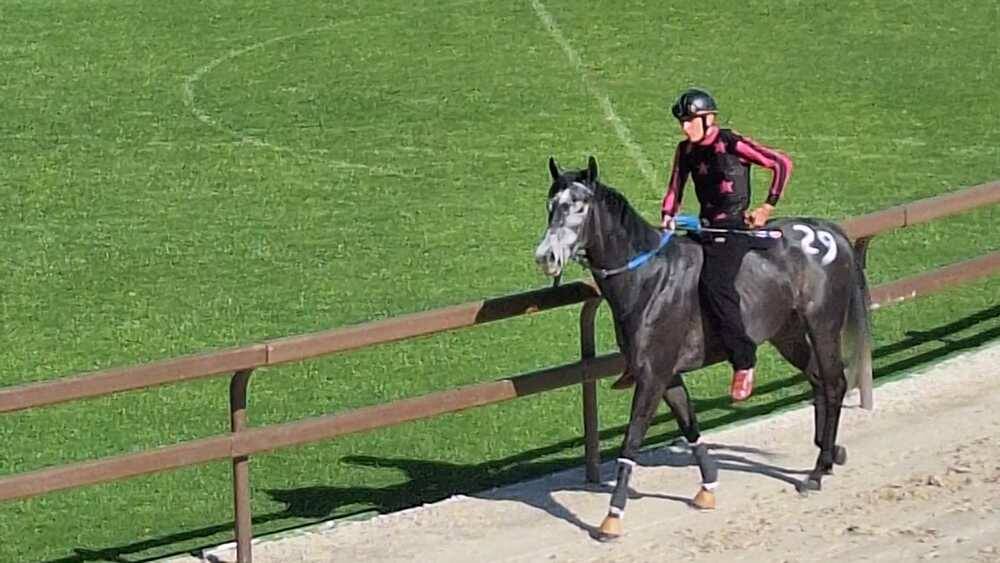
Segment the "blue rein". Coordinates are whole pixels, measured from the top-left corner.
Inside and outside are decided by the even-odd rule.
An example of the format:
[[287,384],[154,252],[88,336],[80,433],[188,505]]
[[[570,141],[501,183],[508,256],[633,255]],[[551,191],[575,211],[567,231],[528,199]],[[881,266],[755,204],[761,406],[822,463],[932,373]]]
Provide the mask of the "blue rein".
[[[680,215],[675,218],[676,229],[692,232],[701,232],[730,233],[762,238],[778,239],[782,237],[781,231],[777,229],[723,229],[703,227],[698,217],[687,215]],[[590,269],[601,278],[605,278],[622,273],[636,270],[646,264],[667,245],[676,231],[669,230],[663,232],[659,243],[655,249],[640,254],[629,260],[625,266],[608,270],[595,268]]]
[[[592,269],[600,278],[605,278],[625,272],[637,270],[647,263],[654,256],[666,247],[676,231],[668,230],[662,233],[661,238],[657,247],[651,250],[640,254],[629,260],[625,266],[608,270],[604,269]],[[678,229],[693,231],[698,231],[701,227],[699,220],[695,217],[685,215],[676,217],[675,220]]]

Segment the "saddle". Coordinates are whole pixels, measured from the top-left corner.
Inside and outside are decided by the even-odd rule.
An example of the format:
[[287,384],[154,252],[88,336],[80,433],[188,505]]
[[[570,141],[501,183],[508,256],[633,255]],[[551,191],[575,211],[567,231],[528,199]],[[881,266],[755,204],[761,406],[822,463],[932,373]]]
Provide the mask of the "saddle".
[[702,231],[700,232],[688,232],[687,236],[703,245],[725,244],[733,241],[746,244],[749,250],[769,250],[775,248],[781,243],[782,239],[778,238],[755,236],[752,231],[746,231],[747,234],[739,233],[714,233]]

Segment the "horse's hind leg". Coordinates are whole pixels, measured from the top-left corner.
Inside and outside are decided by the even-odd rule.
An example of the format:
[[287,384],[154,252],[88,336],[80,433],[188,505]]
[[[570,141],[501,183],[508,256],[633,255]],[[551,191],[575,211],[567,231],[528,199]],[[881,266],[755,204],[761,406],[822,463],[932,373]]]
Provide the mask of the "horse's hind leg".
[[815,360],[818,369],[817,380],[813,384],[816,415],[816,441],[820,451],[815,467],[810,473],[805,483],[807,489],[817,490],[821,488],[822,476],[831,472],[834,463],[843,463],[846,459],[846,450],[837,447],[836,443],[843,400],[847,385],[841,351],[839,330],[810,326],[809,333]]
[[681,374],[677,374],[667,388],[664,394],[664,398],[675,418],[681,431],[691,446],[694,457],[699,466],[702,477],[702,487],[692,501],[695,507],[702,509],[715,509],[714,489],[718,486],[718,470],[716,461],[711,457],[705,444],[700,443],[700,433],[695,412]]
[[815,419],[814,443],[818,447],[822,447],[822,435],[825,425],[825,403],[820,400],[821,386],[819,385],[820,377],[815,355],[806,335],[804,322],[798,326],[771,340],[773,344],[782,356],[794,366],[803,372],[811,386],[813,392]]
[[[814,444],[822,451],[828,426],[827,421],[829,415],[825,395],[823,381],[816,354],[806,335],[806,328],[804,323],[798,323],[771,341],[785,359],[803,372],[810,384],[813,393],[814,415]],[[846,461],[846,448],[835,444],[833,461],[837,464],[843,465]],[[807,483],[807,488],[819,488],[819,482]],[[830,469],[826,468],[825,472],[829,473]]]

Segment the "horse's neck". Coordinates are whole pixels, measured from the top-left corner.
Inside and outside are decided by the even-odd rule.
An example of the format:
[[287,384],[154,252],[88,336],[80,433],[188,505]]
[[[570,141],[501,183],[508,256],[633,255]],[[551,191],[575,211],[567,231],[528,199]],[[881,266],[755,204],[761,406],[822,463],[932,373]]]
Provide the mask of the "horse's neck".
[[655,249],[660,242],[660,233],[624,202],[619,203],[625,207],[619,209],[603,204],[598,209],[599,216],[597,232],[586,250],[592,266],[607,269],[613,269],[624,265],[635,256]]
[[[601,206],[597,227],[598,235],[587,250],[591,266],[608,270],[622,267],[638,255],[655,250],[660,245],[661,232],[652,226],[630,207]],[[666,275],[669,268],[665,269],[661,266],[647,265],[636,270],[623,272],[597,281],[602,293],[608,301],[618,322],[626,316],[640,310],[643,302],[649,299],[649,286],[638,282],[650,275]]]

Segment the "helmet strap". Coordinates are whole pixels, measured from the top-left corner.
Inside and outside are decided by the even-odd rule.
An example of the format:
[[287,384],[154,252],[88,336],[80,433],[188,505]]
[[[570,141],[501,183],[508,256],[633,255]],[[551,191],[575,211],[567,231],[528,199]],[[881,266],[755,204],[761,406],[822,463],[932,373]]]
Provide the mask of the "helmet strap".
[[709,127],[707,123],[706,114],[703,114],[699,116],[701,120],[703,128],[703,137],[699,142],[704,141],[708,136],[709,131]]

